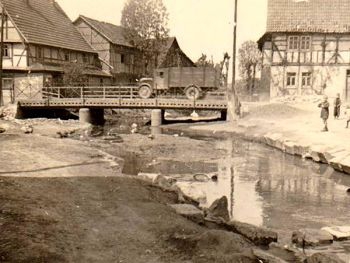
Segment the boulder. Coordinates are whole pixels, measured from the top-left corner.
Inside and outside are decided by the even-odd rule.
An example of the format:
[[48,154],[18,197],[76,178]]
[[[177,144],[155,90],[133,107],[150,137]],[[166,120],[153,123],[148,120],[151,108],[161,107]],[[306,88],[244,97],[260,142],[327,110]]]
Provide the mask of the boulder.
[[224,196],[219,199],[215,200],[212,204],[206,211],[206,219],[211,221],[211,220],[215,221],[219,220],[220,221],[226,222],[230,220],[230,218],[228,208],[228,201],[226,196]]
[[236,233],[240,234],[245,237],[251,241],[256,245],[268,246],[269,244],[273,242],[277,242],[278,238],[278,237],[277,233],[271,230],[262,227],[258,227],[247,223],[244,223],[236,221],[232,221],[228,223],[227,222],[226,227],[227,229]]
[[334,254],[326,253],[316,253],[312,255],[305,260],[305,263],[345,263],[344,261],[339,258],[339,257]]
[[350,239],[350,226],[338,226],[334,227],[325,227],[321,229],[327,232],[333,236],[335,240],[346,240]]
[[173,204],[175,205],[170,205],[175,211],[178,214],[194,222],[199,224],[203,224],[204,222],[204,215],[203,211],[192,205],[188,204]]
[[271,254],[267,251],[265,251],[258,249],[253,249],[253,254],[260,260],[266,263],[286,263],[288,262],[284,260]]
[[203,184],[200,182],[195,182],[190,184],[187,182],[177,182],[176,185],[181,191],[183,195],[188,197],[196,202],[200,204],[203,204],[207,202],[206,195],[206,194],[203,190],[198,187],[198,184]]
[[318,245],[331,244],[333,241],[333,236],[327,232],[323,230],[311,229],[301,229],[292,233],[292,243],[296,244],[299,247],[320,246]]
[[6,132],[6,129],[2,127],[0,127],[0,134]]

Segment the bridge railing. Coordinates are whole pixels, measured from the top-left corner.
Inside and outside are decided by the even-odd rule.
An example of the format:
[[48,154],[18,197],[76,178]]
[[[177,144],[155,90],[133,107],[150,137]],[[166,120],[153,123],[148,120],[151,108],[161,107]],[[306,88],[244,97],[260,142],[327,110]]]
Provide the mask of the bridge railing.
[[100,86],[78,87],[44,87],[42,91],[43,98],[53,98],[57,99],[74,98],[99,98],[104,99],[121,98],[125,98],[132,99],[137,98],[138,94],[136,86]]
[[[92,98],[101,99],[139,99],[138,91],[138,87],[134,85],[122,85],[118,86],[82,86],[78,87],[72,86],[63,87],[59,86],[55,87],[44,87],[42,91],[42,98],[45,99],[88,99]],[[155,90],[153,98],[186,99],[185,95],[180,92],[173,94],[167,94],[161,91]],[[226,98],[226,93],[222,90],[212,92],[208,92],[201,98],[204,99],[225,100]]]

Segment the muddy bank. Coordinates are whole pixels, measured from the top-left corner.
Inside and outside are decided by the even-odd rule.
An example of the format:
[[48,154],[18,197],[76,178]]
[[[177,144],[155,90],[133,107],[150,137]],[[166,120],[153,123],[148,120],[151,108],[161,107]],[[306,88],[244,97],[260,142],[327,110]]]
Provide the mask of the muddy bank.
[[[169,262],[173,263],[188,262],[258,262],[251,249],[257,247],[241,235],[219,230],[211,230],[195,223],[177,214],[169,205],[179,203],[178,196],[175,192],[165,191],[149,183],[134,179],[122,174],[123,158],[109,155],[94,146],[95,142],[82,137],[82,141],[65,138],[54,138],[63,127],[58,125],[48,133],[44,127],[48,123],[32,121],[34,132],[26,135],[18,126],[10,123],[6,132],[0,135],[0,141],[2,148],[0,152],[0,236],[0,262],[133,262],[137,263],[152,262]],[[125,135],[123,138],[129,146],[128,141],[143,140],[147,137]],[[162,153],[165,158],[170,158],[170,152],[176,149],[176,142],[172,141],[174,145]],[[138,148],[134,145],[136,150],[143,152],[142,147]],[[49,121],[50,128],[57,125]],[[189,140],[184,140],[183,145],[189,144]],[[39,134],[40,130],[45,130],[45,134]],[[195,146],[201,149],[200,142]]]

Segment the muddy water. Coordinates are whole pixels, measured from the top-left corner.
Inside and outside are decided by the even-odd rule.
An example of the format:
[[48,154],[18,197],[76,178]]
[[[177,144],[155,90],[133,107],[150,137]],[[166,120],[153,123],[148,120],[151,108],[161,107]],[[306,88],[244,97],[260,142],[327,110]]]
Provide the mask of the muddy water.
[[[141,172],[159,173],[176,178],[179,184],[186,192],[199,199],[203,207],[207,207],[218,198],[226,195],[229,201],[229,208],[232,219],[274,229],[279,233],[279,238],[282,243],[289,243],[292,231],[302,228],[308,228],[319,229],[326,226],[350,225],[350,195],[346,193],[350,185],[350,176],[335,172],[332,168],[299,158],[284,154],[279,151],[266,146],[234,138],[222,140],[194,135],[193,139],[215,141],[216,147],[222,150],[222,155],[215,160],[205,161],[195,161],[181,162],[177,160],[175,155],[173,160],[158,158],[151,161],[145,156],[135,156],[131,154],[125,156],[124,173],[135,175]],[[350,261],[350,242],[334,243],[330,250]],[[194,179],[193,174],[200,174],[199,181]],[[217,176],[218,180],[210,180],[213,175]]]

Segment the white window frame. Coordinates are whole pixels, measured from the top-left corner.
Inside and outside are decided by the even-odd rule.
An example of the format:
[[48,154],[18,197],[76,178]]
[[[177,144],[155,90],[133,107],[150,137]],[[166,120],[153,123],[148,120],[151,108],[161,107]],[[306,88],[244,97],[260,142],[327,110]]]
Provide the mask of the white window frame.
[[310,72],[303,72],[302,75],[302,87],[311,87],[312,83],[311,79],[312,77],[312,73]]
[[297,74],[294,72],[287,72],[286,82],[286,86],[289,87],[295,87],[296,85],[296,80]]

